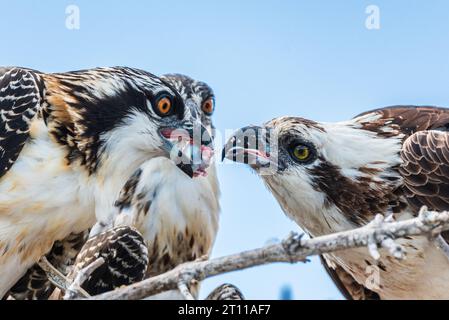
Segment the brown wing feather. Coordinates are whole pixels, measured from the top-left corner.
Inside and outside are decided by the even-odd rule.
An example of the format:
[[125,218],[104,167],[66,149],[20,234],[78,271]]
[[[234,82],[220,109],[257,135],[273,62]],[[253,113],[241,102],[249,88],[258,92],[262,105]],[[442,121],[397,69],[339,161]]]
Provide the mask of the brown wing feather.
[[[431,209],[440,211],[445,210],[449,210],[449,133],[442,131],[422,131],[414,134],[405,141],[401,152],[401,156],[403,163],[400,168],[400,172],[403,177],[404,185],[404,193],[408,200],[411,206],[417,210],[424,205]],[[443,232],[442,236],[449,244],[449,232]]]
[[206,298],[205,300],[245,300],[244,296],[238,287],[235,286],[231,284],[225,284],[221,285],[213,290]]
[[[398,133],[403,133],[406,137],[416,132],[424,130],[449,130],[449,109],[445,108],[428,106],[392,106],[364,112],[355,117],[356,118],[373,113],[379,114],[382,116],[375,121],[371,121],[367,123],[362,124],[364,129],[377,132],[384,135],[394,135]],[[381,128],[388,126],[397,130],[397,133],[391,132],[382,132]]]
[[405,194],[411,205],[417,210],[424,205],[434,210],[449,210],[449,133],[441,131],[422,131],[414,134],[405,141],[401,152],[401,156],[403,163],[400,168],[400,172],[403,177],[404,183]]
[[12,68],[1,68],[0,71],[0,178],[8,171],[17,159],[23,147],[28,139],[30,122],[40,110],[44,87],[43,82],[38,73],[38,72],[27,69],[11,67]]
[[148,266],[148,250],[141,234],[133,228],[126,226],[121,226],[106,231],[90,238],[87,241],[81,250],[68,277],[69,279],[73,279],[77,272],[90,264],[100,257],[105,260],[104,264],[97,268],[81,286],[90,294],[94,295],[109,291],[122,286],[131,284],[140,281],[144,278],[146,270]]
[[331,266],[325,257],[320,256],[321,261],[326,271],[343,296],[348,300],[380,300],[379,295],[360,284],[348,273],[342,268],[338,266]]

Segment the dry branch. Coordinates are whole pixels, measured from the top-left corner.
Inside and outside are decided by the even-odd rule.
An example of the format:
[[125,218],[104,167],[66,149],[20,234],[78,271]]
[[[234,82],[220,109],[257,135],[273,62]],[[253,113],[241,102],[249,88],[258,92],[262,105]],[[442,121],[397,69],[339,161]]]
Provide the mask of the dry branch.
[[[54,285],[59,289],[64,291],[68,289],[71,285],[71,281],[57,269],[51,264],[44,255],[38,262],[38,264],[45,272],[50,282]],[[80,287],[76,295],[83,297],[90,297],[85,290]]]
[[182,280],[178,282],[178,288],[180,292],[185,299],[186,300],[195,300],[195,299],[189,289],[187,284],[183,281]]
[[260,265],[277,262],[297,262],[304,261],[308,256],[326,253],[358,247],[369,247],[369,251],[375,259],[380,257],[377,247],[384,247],[394,256],[399,259],[404,257],[404,249],[393,240],[408,236],[426,235],[434,240],[443,230],[449,230],[449,212],[433,212],[423,208],[417,218],[395,222],[390,217],[385,219],[379,214],[374,221],[363,227],[347,231],[331,234],[310,239],[302,239],[302,235],[293,234],[281,243],[270,245],[264,247],[206,261],[201,260],[183,264],[164,274],[147,279],[135,284],[99,295],[91,297],[89,299],[142,299],[158,293],[179,288],[180,283],[188,283],[192,281],[201,281],[209,277],[232,271],[240,270]]
[[90,295],[86,293],[82,287],[81,287],[84,282],[88,279],[95,270],[105,263],[105,261],[102,257],[98,257],[95,261],[88,265],[84,268],[78,271],[73,281],[67,289],[63,298],[65,300],[71,300],[80,297],[89,297]]

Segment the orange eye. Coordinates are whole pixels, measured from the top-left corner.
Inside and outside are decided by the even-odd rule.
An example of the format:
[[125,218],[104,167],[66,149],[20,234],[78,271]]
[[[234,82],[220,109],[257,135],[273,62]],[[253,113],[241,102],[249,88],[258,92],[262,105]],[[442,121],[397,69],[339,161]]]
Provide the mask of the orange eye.
[[172,108],[172,104],[170,99],[166,97],[162,97],[162,98],[158,100],[157,105],[157,110],[160,115],[163,116],[169,115]]
[[205,101],[204,102],[202,106],[202,111],[208,115],[211,115],[213,113],[214,109],[214,102],[213,98],[210,98]]

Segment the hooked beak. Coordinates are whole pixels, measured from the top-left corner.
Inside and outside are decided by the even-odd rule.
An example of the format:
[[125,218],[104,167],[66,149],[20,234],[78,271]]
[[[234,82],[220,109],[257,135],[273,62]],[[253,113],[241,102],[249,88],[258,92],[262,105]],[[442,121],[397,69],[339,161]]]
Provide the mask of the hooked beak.
[[248,126],[238,130],[226,143],[222,151],[222,160],[227,159],[237,162],[250,165],[253,169],[257,169],[270,167],[270,165],[277,165],[277,160],[270,151],[269,131],[259,126]]
[[212,162],[212,158],[214,154],[213,141],[209,132],[201,123],[195,123],[194,125],[186,126],[183,128],[176,128],[170,127],[162,128],[159,132],[164,141],[164,149],[169,153],[170,157],[175,163],[185,174],[191,178],[201,176],[207,176],[207,171],[206,170]]

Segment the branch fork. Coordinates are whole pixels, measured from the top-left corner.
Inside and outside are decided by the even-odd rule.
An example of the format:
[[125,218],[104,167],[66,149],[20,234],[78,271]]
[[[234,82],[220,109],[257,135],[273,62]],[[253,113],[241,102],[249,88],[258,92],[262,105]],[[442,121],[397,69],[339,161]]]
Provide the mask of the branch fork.
[[368,250],[373,259],[378,260],[380,259],[379,247],[387,249],[392,256],[399,260],[405,259],[406,253],[404,248],[396,242],[394,237],[391,231],[384,231],[384,226],[394,222],[393,214],[386,217],[382,215],[376,215],[374,220],[367,224],[364,228],[373,229],[374,231],[371,236],[368,237]]
[[[202,259],[182,264],[164,274],[149,278],[137,283],[95,296],[86,299],[100,300],[107,299],[142,299],[166,291],[178,289],[185,298],[190,300],[194,298],[189,289],[189,285],[195,281],[199,282],[207,278],[221,274],[276,262],[285,262],[290,263],[307,261],[307,257],[314,255],[320,255],[337,251],[363,247],[367,247],[370,254],[376,259],[380,258],[379,248],[386,248],[392,256],[398,259],[405,259],[405,249],[396,240],[400,238],[415,236],[427,236],[434,240],[439,247],[443,249],[449,259],[449,247],[441,237],[440,232],[449,230],[449,211],[440,212],[428,211],[425,207],[420,210],[418,217],[395,222],[392,216],[384,217],[378,214],[373,221],[362,227],[351,230],[330,234],[309,239],[304,239],[302,234],[293,233],[281,243],[272,244],[259,248],[209,260]],[[89,269],[84,273],[88,274]],[[78,297],[83,298],[80,294]]]
[[91,296],[82,288],[82,284],[86,281],[95,270],[105,263],[104,258],[100,257],[82,269],[77,272],[75,277],[72,283],[68,287],[63,298],[65,300],[72,300],[81,297],[86,298]]

